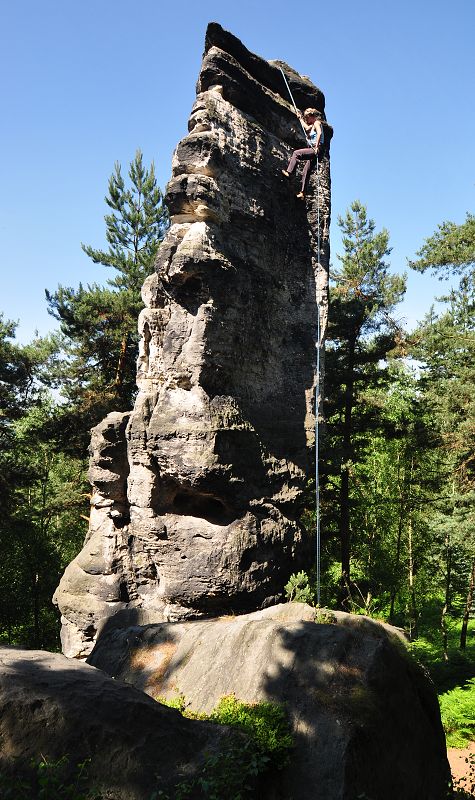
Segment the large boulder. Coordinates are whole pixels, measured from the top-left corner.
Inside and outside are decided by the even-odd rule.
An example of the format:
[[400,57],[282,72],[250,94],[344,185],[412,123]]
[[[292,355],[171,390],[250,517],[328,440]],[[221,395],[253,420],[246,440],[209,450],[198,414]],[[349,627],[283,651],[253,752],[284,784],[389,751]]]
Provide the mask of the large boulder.
[[325,623],[315,621],[315,609],[293,602],[246,615],[209,620],[141,626],[140,613],[136,618],[137,624],[124,629],[120,614],[105,627],[88,661],[155,697],[174,698],[180,695],[192,710],[209,712],[223,696],[232,693],[245,702],[269,700],[286,705],[296,743],[290,766],[283,772],[276,800],[358,800],[445,800],[450,775],[436,694],[425,674],[411,658],[398,630],[364,618],[337,612],[318,612]]
[[[314,440],[315,370],[318,314],[323,335],[326,321],[329,254],[330,191],[329,145],[332,131],[325,119],[323,92],[284,63],[267,61],[249,52],[235,37],[213,23],[208,28],[196,99],[189,121],[189,133],[177,146],[166,196],[172,224],[160,248],[155,271],[142,288],[145,307],[139,318],[138,398],[125,428],[126,416],[109,417],[93,434],[93,490],[91,524],[85,548],[65,573],[55,597],[63,618],[63,653],[81,658],[90,651],[103,621],[125,608],[146,610],[157,621],[254,610],[279,601],[289,574],[311,561],[311,545],[300,521]],[[286,181],[281,172],[294,148],[306,145],[280,69],[285,73],[299,107],[315,106],[326,132],[326,149],[311,175],[307,201],[296,200],[297,183]],[[113,436],[115,466],[105,476],[102,463],[108,460]]]
[[[23,779],[33,781],[31,762],[54,762],[65,756],[73,776],[75,765],[88,761],[88,788],[111,800],[150,800],[153,794],[173,798],[176,784],[193,776],[202,766],[206,754],[219,752],[231,733],[227,728],[209,723],[184,719],[180,713],[157,703],[145,694],[129,685],[113,680],[99,670],[84,663],[69,660],[59,654],[0,647],[0,773],[5,787],[8,776],[12,782]],[[6,794],[14,800],[20,795]],[[42,796],[54,799],[55,793]]]

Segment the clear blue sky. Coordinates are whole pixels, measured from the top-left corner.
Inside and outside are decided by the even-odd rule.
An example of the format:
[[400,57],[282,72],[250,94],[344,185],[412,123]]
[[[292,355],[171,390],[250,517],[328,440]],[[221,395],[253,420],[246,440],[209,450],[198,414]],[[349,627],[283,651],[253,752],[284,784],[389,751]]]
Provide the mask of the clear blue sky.
[[[18,338],[25,343],[35,332],[45,333],[55,325],[45,308],[44,288],[107,280],[108,269],[92,263],[80,249],[81,241],[99,248],[105,246],[104,225],[106,183],[117,159],[125,169],[139,146],[147,162],[154,160],[162,188],[169,178],[173,149],[185,132],[202,55],[206,23],[215,20],[240,38],[248,48],[266,58],[283,59],[315,82],[325,94],[327,117],[335,130],[332,148],[333,215],[333,261],[339,246],[337,218],[356,197],[365,203],[378,228],[387,227],[391,234],[393,270],[405,271],[407,261],[444,218],[462,222],[467,211],[474,211],[475,73],[474,64],[475,0],[399,0],[398,4],[372,0],[339,0],[333,3],[270,2],[266,0],[161,2],[156,0],[2,0],[0,14],[0,72],[2,122],[0,128],[0,308],[8,318],[19,320]],[[424,314],[441,287],[427,276],[411,275],[403,312],[410,327]]]

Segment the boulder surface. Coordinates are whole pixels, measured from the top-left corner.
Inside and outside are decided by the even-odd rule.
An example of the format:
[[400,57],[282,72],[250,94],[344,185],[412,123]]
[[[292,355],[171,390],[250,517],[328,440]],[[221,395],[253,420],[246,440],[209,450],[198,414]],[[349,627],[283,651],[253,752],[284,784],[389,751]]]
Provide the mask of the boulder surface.
[[[314,405],[317,319],[325,330],[328,280],[330,201],[329,145],[332,131],[325,118],[323,93],[283,62],[269,62],[251,53],[233,36],[212,22],[208,28],[196,99],[189,121],[189,133],[177,146],[166,196],[172,224],[159,250],[155,273],[143,285],[144,308],[139,320],[138,398],[131,414],[111,415],[93,431],[91,473],[93,488],[91,524],[84,550],[68,568],[54,597],[63,616],[63,653],[83,658],[91,649],[99,629],[107,619],[123,609],[144,609],[157,621],[254,610],[278,602],[289,575],[310,561],[310,544],[300,521],[314,438]],[[286,180],[281,173],[293,149],[306,145],[281,70],[285,73],[299,108],[316,107],[325,131],[325,151],[311,173],[307,200],[297,200],[298,179]]]
[[182,780],[192,777],[201,766],[206,753],[218,752],[229,735],[228,729],[209,723],[185,719],[179,712],[157,703],[144,693],[119,681],[113,680],[99,670],[86,664],[44,651],[28,651],[14,648],[0,647],[0,773],[13,779],[32,776],[30,761],[37,763],[44,759],[52,763],[66,755],[72,768],[88,759],[88,789],[100,792],[102,797],[114,800],[150,800],[153,792],[174,798],[173,787]]
[[121,628],[119,615],[102,634],[88,660],[108,673],[131,683],[153,696],[171,699],[181,696],[192,710],[210,712],[222,696],[234,693],[238,699],[251,703],[269,700],[286,705],[296,745],[290,766],[284,770],[274,800],[358,800],[446,800],[450,775],[436,694],[425,674],[409,655],[399,630],[366,618],[337,612],[318,612],[334,624],[315,623],[315,609],[299,603],[291,603],[236,617],[142,626],[139,614],[135,627]]

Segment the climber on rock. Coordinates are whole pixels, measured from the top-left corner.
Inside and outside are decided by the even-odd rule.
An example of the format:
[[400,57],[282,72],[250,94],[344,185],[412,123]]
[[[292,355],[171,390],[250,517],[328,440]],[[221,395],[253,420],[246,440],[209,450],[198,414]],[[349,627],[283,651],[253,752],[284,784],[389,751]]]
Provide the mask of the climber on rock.
[[306,185],[310,171],[319,155],[321,151],[324,139],[323,127],[321,123],[317,118],[318,114],[317,110],[313,108],[307,108],[303,113],[297,112],[299,118],[306,135],[309,147],[295,150],[292,155],[287,168],[282,170],[282,174],[288,178],[295,168],[297,160],[305,160],[305,165],[303,170],[302,179],[301,190],[297,195],[297,199],[304,199]]

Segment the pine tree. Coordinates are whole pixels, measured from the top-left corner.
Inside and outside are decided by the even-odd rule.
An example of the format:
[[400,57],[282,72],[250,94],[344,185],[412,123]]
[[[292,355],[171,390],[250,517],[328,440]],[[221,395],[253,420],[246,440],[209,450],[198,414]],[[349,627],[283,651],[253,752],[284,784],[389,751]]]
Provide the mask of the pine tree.
[[60,420],[65,439],[77,452],[84,450],[89,429],[110,411],[130,408],[136,391],[135,378],[138,347],[137,319],[142,306],[140,291],[145,278],[152,272],[155,258],[168,223],[168,218],[156,180],[153,162],[149,170],[144,167],[142,153],[138,150],[129,168],[129,184],[124,179],[118,162],[109,181],[107,204],[112,211],[105,216],[108,250],[101,250],[82,244],[84,251],[94,262],[116,270],[116,274],[107,280],[106,288],[96,283],[85,287],[80,283],[77,289],[59,286],[55,293],[46,292],[50,313],[60,321],[61,338],[58,345],[63,352],[62,364],[57,358],[52,371],[66,401]]
[[465,649],[468,619],[474,598],[475,572],[475,539],[473,535],[473,517],[475,509],[475,302],[475,215],[467,213],[465,222],[459,225],[452,222],[442,222],[432,236],[427,238],[417,254],[418,258],[409,262],[411,268],[421,272],[430,270],[441,279],[460,276],[458,286],[442,299],[447,303],[447,309],[437,317],[432,310],[413,337],[413,351],[423,364],[421,387],[431,411],[452,480],[451,500],[440,510],[439,527],[444,532],[445,554],[445,601],[440,625],[445,630],[444,615],[448,613],[457,594],[461,597],[464,590],[463,617],[460,646]]
[[441,613],[441,626],[444,642],[444,652],[447,652],[446,616],[458,608],[465,618],[461,636],[461,647],[465,646],[468,610],[473,601],[473,580],[475,557],[475,537],[473,533],[473,521],[475,509],[475,301],[474,273],[462,274],[458,288],[453,290],[447,298],[447,308],[438,316],[432,310],[412,336],[412,351],[419,361],[421,374],[419,389],[431,417],[433,428],[439,438],[439,447],[444,459],[446,478],[433,528],[434,539],[439,540],[440,564],[444,574],[444,600]]
[[429,269],[441,277],[450,277],[454,274],[462,274],[472,271],[475,266],[475,215],[467,213],[465,222],[460,225],[447,221],[440,224],[434,234],[426,240],[421,248],[417,253],[418,259],[409,261],[409,265],[416,271],[424,272]]
[[400,337],[400,329],[391,314],[405,292],[405,277],[389,275],[389,267],[385,259],[390,253],[388,231],[376,232],[374,221],[368,218],[365,206],[356,200],[339,223],[342,232],[343,254],[338,257],[342,267],[332,275],[333,284],[330,295],[330,308],[327,341],[327,396],[325,417],[328,421],[327,452],[329,478],[327,484],[326,508],[336,510],[329,515],[328,524],[335,529],[340,543],[341,577],[341,604],[348,604],[351,593],[351,534],[352,528],[350,495],[355,463],[359,460],[361,434],[378,424],[378,410],[369,397],[370,392],[384,383],[388,372],[381,363],[395,347]]
[[353,605],[368,613],[374,611],[407,628],[411,639],[417,636],[420,617],[428,598],[436,592],[443,593],[442,546],[434,534],[434,522],[439,510],[448,476],[447,466],[439,447],[440,442],[430,412],[421,393],[417,373],[407,366],[404,359],[391,359],[387,367],[386,379],[382,388],[370,391],[365,400],[377,408],[377,423],[358,433],[358,459],[353,463],[350,496],[352,527],[352,582],[351,586]]

